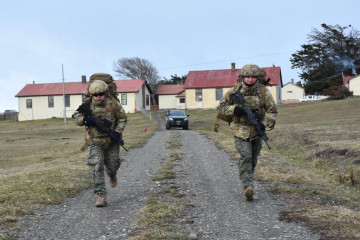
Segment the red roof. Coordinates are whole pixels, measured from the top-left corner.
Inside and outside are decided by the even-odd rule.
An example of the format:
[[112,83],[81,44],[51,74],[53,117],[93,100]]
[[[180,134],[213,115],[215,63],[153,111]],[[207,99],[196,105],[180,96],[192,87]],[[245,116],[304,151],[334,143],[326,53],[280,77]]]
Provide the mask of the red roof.
[[138,92],[142,86],[145,82],[145,80],[137,79],[132,79],[128,80],[116,80],[115,82],[117,87],[117,91],[118,93],[133,92]]
[[[238,77],[241,73],[241,69],[232,70],[230,69],[223,70],[216,70],[194,71],[189,71],[185,82],[184,89],[195,88],[213,88],[230,87],[237,83]],[[275,85],[282,84],[281,70],[280,67],[267,67],[263,69],[266,71],[266,77],[272,80],[267,84],[272,86]]]
[[184,85],[179,85],[173,84],[175,85],[159,85],[157,92],[157,95],[176,95],[180,93],[180,92],[184,90]]
[[353,76],[344,76],[343,78],[344,84],[349,84],[349,80],[355,77]]
[[[62,95],[63,93],[63,83],[46,83],[42,84],[28,84],[15,96],[17,97],[32,96],[39,96],[58,95]],[[69,95],[72,94],[72,95],[77,94],[83,94],[86,90],[88,86],[88,83],[76,82],[67,82],[69,83],[65,83],[65,94]]]
[[[15,97],[36,96],[63,95],[63,83],[45,83],[43,84],[27,84]],[[137,79],[133,79],[129,80],[114,80],[117,87],[117,92],[121,93],[130,92],[135,92],[139,91],[143,84],[144,84],[145,80]],[[87,89],[89,83],[75,82],[66,82],[65,85],[65,94],[70,95],[83,94]]]

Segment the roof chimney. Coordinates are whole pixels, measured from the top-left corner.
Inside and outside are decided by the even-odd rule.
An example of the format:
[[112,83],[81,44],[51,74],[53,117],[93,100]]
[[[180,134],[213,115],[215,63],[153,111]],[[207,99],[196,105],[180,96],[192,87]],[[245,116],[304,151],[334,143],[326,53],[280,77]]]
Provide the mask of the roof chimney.
[[86,75],[82,75],[81,77],[82,81],[82,83],[86,83]]
[[291,83],[294,84],[294,79],[291,79]]
[[234,71],[235,71],[235,62],[231,63],[231,70]]

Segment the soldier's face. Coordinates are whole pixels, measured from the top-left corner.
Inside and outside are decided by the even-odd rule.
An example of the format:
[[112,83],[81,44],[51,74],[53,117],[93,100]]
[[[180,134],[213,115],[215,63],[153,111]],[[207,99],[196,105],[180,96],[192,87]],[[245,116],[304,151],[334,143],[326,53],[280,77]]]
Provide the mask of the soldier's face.
[[104,101],[106,97],[105,93],[101,93],[97,94],[93,94],[93,97],[96,102],[100,102]]
[[256,83],[257,78],[255,77],[244,77],[244,82],[247,84],[251,85]]

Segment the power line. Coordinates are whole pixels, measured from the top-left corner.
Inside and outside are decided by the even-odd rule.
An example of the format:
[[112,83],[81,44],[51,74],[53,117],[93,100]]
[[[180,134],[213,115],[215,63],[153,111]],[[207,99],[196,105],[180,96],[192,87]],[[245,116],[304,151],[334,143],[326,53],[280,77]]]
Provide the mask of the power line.
[[253,56],[249,56],[241,58],[234,59],[222,60],[215,61],[211,62],[198,63],[185,65],[179,66],[175,66],[169,67],[159,68],[159,70],[164,70],[168,69],[179,68],[195,66],[210,64],[224,62],[234,61],[238,61],[251,58],[265,57],[266,56],[277,55],[287,53],[291,53],[288,51],[286,52],[282,52],[272,53],[260,55]]

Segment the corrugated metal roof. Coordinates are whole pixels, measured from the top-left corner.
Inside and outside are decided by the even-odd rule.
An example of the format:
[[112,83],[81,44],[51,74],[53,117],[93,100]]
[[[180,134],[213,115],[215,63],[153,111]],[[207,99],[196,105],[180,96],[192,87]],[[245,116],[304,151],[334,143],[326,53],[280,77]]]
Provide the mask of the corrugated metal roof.
[[157,95],[176,95],[180,93],[180,92],[184,90],[184,85],[178,85],[175,84],[171,85],[159,85],[157,92]]
[[142,86],[145,82],[145,80],[139,79],[131,79],[127,80],[117,80],[115,81],[117,88],[117,92],[119,93],[134,92],[138,92]]
[[[27,84],[15,97],[36,96],[40,96],[63,95],[63,83],[46,83],[42,84]],[[145,80],[137,79],[132,79],[130,80],[115,80],[115,84],[117,85],[117,92],[121,93],[130,92],[135,92],[139,91],[142,85],[144,84]],[[75,82],[65,82],[65,95],[72,95],[83,94],[87,89],[89,83]]]
[[[238,76],[241,74],[241,69],[232,70],[230,69],[226,69],[224,70],[215,70],[193,71],[189,71],[184,86],[185,89],[194,88],[213,88],[230,87],[237,83]],[[268,85],[277,85],[280,83],[282,88],[281,70],[280,67],[267,67],[263,69],[266,71],[267,78],[272,78]]]
[[[42,84],[28,84],[15,96],[17,97],[32,96],[41,96],[58,95],[62,95],[63,93],[63,83],[46,83]],[[88,83],[76,82],[69,82],[65,83],[65,94],[69,95],[76,94],[83,94],[86,90],[88,86]]]

